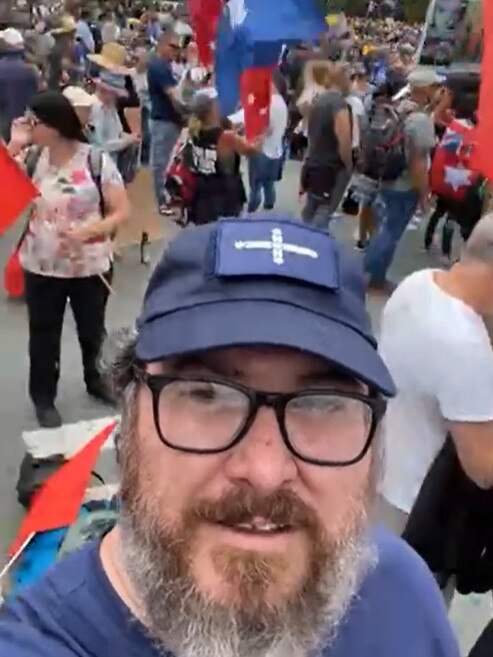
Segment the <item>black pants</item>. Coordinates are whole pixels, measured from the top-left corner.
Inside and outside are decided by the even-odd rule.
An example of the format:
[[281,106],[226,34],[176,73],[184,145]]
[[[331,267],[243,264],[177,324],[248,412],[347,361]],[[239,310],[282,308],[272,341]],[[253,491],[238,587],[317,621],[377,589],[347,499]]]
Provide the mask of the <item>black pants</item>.
[[445,224],[442,230],[442,242],[441,246],[443,255],[450,257],[454,232],[454,224],[450,216],[455,208],[454,204],[446,198],[438,196],[436,202],[436,207],[428,222],[425,237],[425,248],[428,249],[431,247],[436,229],[441,218],[445,215],[449,215]]
[[66,304],[69,299],[75,321],[82,355],[85,382],[87,387],[100,380],[97,363],[105,333],[105,312],[108,296],[108,290],[98,275],[82,278],[59,278],[34,274],[25,271],[25,285],[29,324],[29,354],[30,358],[29,393],[34,404],[52,404],[56,397],[60,368],[61,337]]

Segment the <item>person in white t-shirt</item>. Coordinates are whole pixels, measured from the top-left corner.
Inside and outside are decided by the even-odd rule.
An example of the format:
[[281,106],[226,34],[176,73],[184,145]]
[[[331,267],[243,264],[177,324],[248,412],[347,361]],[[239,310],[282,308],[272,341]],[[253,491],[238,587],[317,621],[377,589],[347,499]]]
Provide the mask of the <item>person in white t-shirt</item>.
[[382,497],[381,520],[397,533],[402,531],[425,477],[449,434],[453,439],[462,468],[468,477],[483,489],[493,487],[493,349],[484,318],[493,315],[493,215],[488,215],[479,222],[466,245],[460,261],[447,272],[428,269],[411,274],[397,289],[384,308],[379,350],[398,388],[398,395],[390,401],[384,423],[386,466],[381,489]]
[[271,100],[269,126],[264,139],[261,152],[249,157],[249,175],[250,193],[248,203],[248,212],[255,212],[260,207],[262,200],[262,190],[264,198],[264,209],[270,210],[274,208],[276,200],[275,183],[281,178],[284,142],[288,121],[288,110],[285,102],[274,83],[272,83],[272,96]]

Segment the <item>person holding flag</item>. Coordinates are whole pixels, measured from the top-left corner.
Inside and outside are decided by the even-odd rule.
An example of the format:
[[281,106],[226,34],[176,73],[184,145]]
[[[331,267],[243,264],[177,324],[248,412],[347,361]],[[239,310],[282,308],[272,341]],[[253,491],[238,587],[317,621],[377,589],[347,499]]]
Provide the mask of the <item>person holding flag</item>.
[[104,403],[112,403],[112,398],[99,373],[98,359],[105,332],[105,311],[110,287],[107,278],[111,268],[112,244],[111,233],[127,219],[129,212],[128,198],[118,171],[110,156],[88,145],[81,122],[69,99],[57,91],[46,91],[34,98],[27,116],[15,123],[15,131],[24,131],[26,143],[33,143],[25,153],[23,163],[39,191],[31,210],[19,254],[25,277],[26,299],[29,323],[29,392],[40,426],[47,428],[59,427],[63,421],[55,405],[60,369],[61,334],[66,305],[69,300],[74,316],[81,348],[85,383],[88,394]]

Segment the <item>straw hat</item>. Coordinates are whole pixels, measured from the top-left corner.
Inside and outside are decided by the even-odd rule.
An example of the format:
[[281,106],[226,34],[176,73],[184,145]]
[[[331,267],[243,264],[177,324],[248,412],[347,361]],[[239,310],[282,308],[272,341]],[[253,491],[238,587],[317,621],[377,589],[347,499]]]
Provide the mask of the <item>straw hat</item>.
[[23,49],[24,45],[24,40],[22,34],[15,28],[10,27],[0,32],[0,40],[10,49],[15,50],[19,50]]
[[61,17],[58,26],[52,29],[51,32],[52,35],[57,35],[68,34],[74,32],[76,32],[77,26],[75,19],[70,15],[65,15]]
[[115,42],[104,44],[100,54],[94,54],[88,55],[88,59],[102,68],[121,75],[129,75],[133,70],[125,66],[126,56],[126,52],[125,47]]
[[63,91],[63,95],[69,100],[73,107],[84,107],[89,108],[93,106],[97,101],[96,96],[88,93],[80,87],[74,86],[67,86]]

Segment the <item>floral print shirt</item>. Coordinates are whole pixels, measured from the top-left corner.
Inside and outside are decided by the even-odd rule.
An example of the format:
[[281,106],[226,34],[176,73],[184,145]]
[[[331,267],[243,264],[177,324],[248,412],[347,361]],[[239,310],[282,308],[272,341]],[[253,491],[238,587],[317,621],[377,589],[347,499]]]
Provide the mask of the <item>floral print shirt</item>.
[[[91,174],[89,163],[90,146],[81,143],[76,153],[62,168],[55,168],[50,165],[46,148],[42,151],[32,178],[40,194],[30,210],[28,229],[19,254],[21,263],[25,270],[37,274],[62,278],[84,277],[102,274],[110,268],[112,248],[111,238],[104,236],[98,237],[77,247],[73,247],[67,250],[66,242],[62,241],[60,234],[72,230],[77,229],[101,219],[101,200],[100,193]],[[101,156],[101,184],[123,186],[123,182],[114,162],[108,154],[103,152]]]

